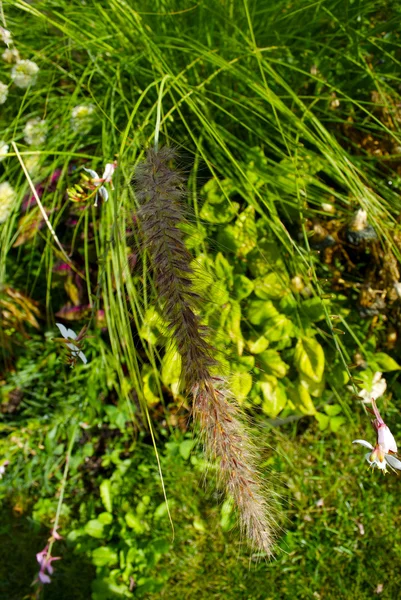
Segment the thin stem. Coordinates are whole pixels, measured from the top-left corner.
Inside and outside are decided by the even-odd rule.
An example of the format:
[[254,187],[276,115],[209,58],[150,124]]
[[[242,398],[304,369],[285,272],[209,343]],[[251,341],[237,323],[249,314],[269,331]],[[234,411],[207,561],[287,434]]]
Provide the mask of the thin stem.
[[4,12],[3,8],[3,4],[2,0],[0,0],[0,17],[2,22],[5,29],[7,29],[7,26]]
[[[53,526],[52,531],[57,531],[60,515],[62,507],[65,490],[68,474],[71,454],[75,440],[76,432],[79,425],[75,424],[72,433],[69,445],[67,450],[66,459],[62,480],[59,499],[57,508],[56,513],[55,521]],[[47,557],[50,557],[53,544],[54,544],[54,538],[53,536],[48,547]]]
[[35,187],[27,170],[21,155],[14,141],[11,142],[11,143],[29,184],[33,195],[38,205],[46,224],[50,231],[65,260],[71,265],[72,264],[70,259],[66,253],[57,236],[43,206],[35,188]]

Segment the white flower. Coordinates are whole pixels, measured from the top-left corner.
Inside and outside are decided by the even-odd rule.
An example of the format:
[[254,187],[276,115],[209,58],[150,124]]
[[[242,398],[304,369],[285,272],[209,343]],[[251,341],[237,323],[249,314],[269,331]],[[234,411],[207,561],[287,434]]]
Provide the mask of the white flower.
[[9,463],[9,462],[7,459],[6,462],[5,460],[1,466],[0,464],[0,479],[2,478],[5,473],[6,467]]
[[11,73],[11,77],[17,87],[24,89],[28,88],[30,85],[34,85],[36,83],[37,75],[39,71],[39,67],[35,62],[28,60],[19,60],[16,64],[12,69]]
[[334,213],[335,211],[335,210],[334,206],[330,203],[322,203],[321,207],[323,211],[330,213]]
[[117,167],[117,162],[115,161],[116,162],[106,164],[102,178],[102,181],[106,183],[112,183],[112,179],[114,172]]
[[71,126],[73,130],[77,133],[84,134],[89,132],[93,126],[95,121],[95,106],[91,104],[85,105],[78,105],[72,109],[71,118]]
[[32,154],[32,155],[26,157],[25,161],[25,165],[27,169],[29,174],[32,176],[36,174],[40,165],[40,155],[36,154]]
[[[113,163],[107,163],[104,170],[102,177],[100,178],[98,174],[94,170],[85,168],[83,169],[91,175],[93,184],[102,183],[109,183],[112,188],[112,179],[114,172],[117,167],[117,163],[116,161]],[[102,185],[97,191],[95,198],[94,206],[96,207],[98,204],[98,194],[99,194],[105,202],[108,200],[109,195],[107,189]]]
[[378,410],[374,399],[372,399],[372,411],[376,418],[371,422],[377,434],[376,444],[374,447],[368,442],[364,440],[355,440],[351,443],[358,443],[368,448],[373,451],[368,453],[364,456],[372,468],[376,467],[386,473],[387,464],[394,469],[401,470],[401,461],[396,458],[393,454],[397,453],[397,446],[394,437],[389,428],[384,422]]
[[29,120],[27,122],[24,129],[24,138],[25,142],[29,145],[39,145],[44,143],[46,139],[47,131],[47,125],[46,121],[41,119],[37,117]]
[[385,393],[387,386],[386,380],[382,376],[382,372],[375,372],[373,378],[372,383],[370,387],[361,389],[358,395],[364,403],[370,403],[373,399],[375,400],[380,397]]
[[[55,323],[64,339],[69,340],[77,340],[77,335],[72,329],[67,329],[64,325],[60,323]],[[85,365],[87,363],[87,359],[83,352],[73,343],[67,343],[66,345],[71,351],[71,357],[75,358],[79,357]]]
[[12,49],[8,48],[2,53],[2,58],[6,63],[11,64],[19,61],[20,60],[19,53],[17,49]]
[[2,27],[0,27],[0,37],[4,44],[5,43],[8,47],[12,42],[12,36],[10,31]]
[[13,203],[16,197],[16,193],[10,184],[6,181],[0,183],[0,224],[6,221],[11,211]]
[[8,94],[8,86],[5,84],[1,82],[0,83],[0,105],[4,104],[6,101]]
[[2,140],[0,140],[0,162],[7,156],[9,148],[9,145],[7,144]]

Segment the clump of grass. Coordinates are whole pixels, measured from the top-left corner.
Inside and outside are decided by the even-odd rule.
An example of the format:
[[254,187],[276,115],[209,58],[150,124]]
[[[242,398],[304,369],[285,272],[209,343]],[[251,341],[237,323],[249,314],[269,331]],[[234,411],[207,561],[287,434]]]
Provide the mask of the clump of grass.
[[176,156],[175,150],[166,147],[159,150],[149,150],[145,161],[138,166],[134,178],[136,194],[141,205],[138,215],[144,238],[144,246],[149,255],[155,282],[163,312],[181,358],[182,375],[185,391],[193,398],[193,415],[199,426],[208,457],[218,460],[221,481],[233,498],[239,510],[241,527],[251,541],[258,549],[271,556],[274,536],[273,523],[258,475],[249,434],[239,415],[239,410],[231,393],[221,378],[214,375],[219,363],[213,356],[213,349],[206,339],[207,331],[202,324],[198,311],[200,298],[193,288],[194,271],[190,265],[192,258],[185,245],[183,233],[179,227],[185,218],[182,198],[185,192],[183,176],[169,165]]

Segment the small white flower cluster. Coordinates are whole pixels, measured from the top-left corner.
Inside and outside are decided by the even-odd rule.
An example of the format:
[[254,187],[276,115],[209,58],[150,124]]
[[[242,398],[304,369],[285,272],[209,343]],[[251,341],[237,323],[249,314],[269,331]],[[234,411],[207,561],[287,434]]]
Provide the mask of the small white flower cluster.
[[4,223],[10,215],[12,209],[12,205],[16,197],[16,193],[10,184],[6,181],[0,183],[0,223]]
[[8,143],[7,145],[3,140],[0,140],[0,162],[5,159],[8,153],[9,147]]
[[[21,60],[17,49],[10,47],[13,43],[11,32],[0,26],[0,39],[6,44],[7,48],[2,55],[4,61],[9,64],[15,63],[11,72],[11,78],[16,86],[22,89],[26,89],[35,84],[37,80],[39,69],[38,65],[33,61],[29,60]],[[8,86],[0,82],[0,104],[2,104],[6,101],[8,93]]]
[[46,141],[47,129],[47,125],[46,121],[41,119],[37,117],[29,120],[27,122],[24,129],[24,136],[25,142],[29,145],[34,145],[36,146],[42,144]]
[[6,63],[11,64],[18,62],[20,59],[19,53],[17,49],[12,49],[8,48],[2,53],[2,58]]
[[92,104],[88,104],[86,105],[78,105],[72,109],[71,118],[71,126],[74,132],[81,134],[87,134],[92,128],[94,124],[95,120],[95,106]]
[[26,157],[25,161],[25,165],[27,169],[29,174],[30,174],[32,178],[38,171],[41,163],[40,155],[36,154],[32,154],[32,155]]
[[8,95],[8,86],[5,84],[1,82],[0,83],[0,105],[5,103]]
[[11,32],[8,30],[2,27],[0,27],[0,37],[3,43],[7,45],[8,48],[12,43],[12,39]]
[[35,62],[28,60],[19,60],[12,69],[11,76],[16,86],[22,89],[26,89],[31,86],[35,84],[37,79],[37,75],[39,71],[39,67]]

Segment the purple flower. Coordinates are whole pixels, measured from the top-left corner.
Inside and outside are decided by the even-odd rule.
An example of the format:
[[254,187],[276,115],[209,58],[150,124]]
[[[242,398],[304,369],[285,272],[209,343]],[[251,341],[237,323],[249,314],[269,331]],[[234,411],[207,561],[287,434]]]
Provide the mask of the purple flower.
[[39,581],[44,584],[47,583],[51,583],[50,575],[52,575],[54,570],[51,564],[54,560],[58,560],[62,557],[52,557],[49,553],[49,544],[47,544],[44,549],[36,554],[36,558],[40,566],[40,570],[38,574],[38,579],[35,581]]

